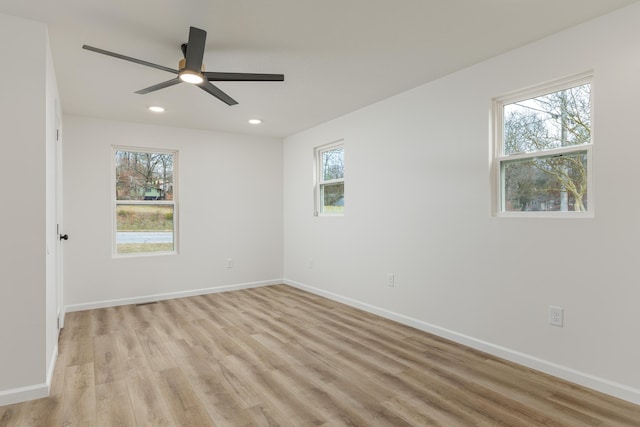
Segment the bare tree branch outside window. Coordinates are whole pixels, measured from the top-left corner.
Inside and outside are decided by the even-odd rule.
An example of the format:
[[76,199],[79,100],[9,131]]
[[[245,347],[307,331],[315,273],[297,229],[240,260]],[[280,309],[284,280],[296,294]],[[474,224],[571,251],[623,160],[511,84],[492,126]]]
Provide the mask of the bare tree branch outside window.
[[558,155],[550,155],[545,152],[550,150],[589,144],[591,140],[591,87],[589,83],[526,100],[504,105],[503,149],[506,156],[524,153],[533,153],[540,154],[523,160],[502,161],[502,172],[504,179],[504,210],[509,211],[586,211],[588,202],[587,175],[587,151],[578,150]]
[[175,231],[174,168],[174,154],[167,153],[115,150],[115,254],[131,254],[157,252],[170,252],[175,250],[174,237]]

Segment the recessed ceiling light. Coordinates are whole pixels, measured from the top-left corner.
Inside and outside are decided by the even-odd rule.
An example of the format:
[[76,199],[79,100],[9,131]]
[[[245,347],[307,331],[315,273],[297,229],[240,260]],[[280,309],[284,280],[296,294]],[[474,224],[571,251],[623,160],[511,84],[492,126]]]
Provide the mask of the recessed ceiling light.
[[250,119],[249,122],[251,124],[256,125],[261,123],[262,121],[259,119]]
[[166,110],[162,107],[158,106],[150,106],[149,109],[150,111],[158,113],[164,112]]

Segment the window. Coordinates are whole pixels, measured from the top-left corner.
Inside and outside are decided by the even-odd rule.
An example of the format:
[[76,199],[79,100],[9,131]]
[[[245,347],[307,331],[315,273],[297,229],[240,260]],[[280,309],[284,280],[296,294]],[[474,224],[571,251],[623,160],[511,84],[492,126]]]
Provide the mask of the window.
[[496,153],[497,209],[498,215],[533,215],[556,216],[589,216],[593,210],[591,192],[591,161],[592,139],[591,134],[592,120],[591,89],[590,76],[575,78],[496,100],[494,106],[496,129]]
[[316,148],[316,166],[317,170],[316,183],[316,215],[321,214],[325,215],[338,214],[340,215],[344,213],[344,146],[342,142],[338,142]]
[[114,235],[114,242],[113,246],[115,255],[129,255],[157,253],[175,253],[177,204],[175,178],[177,152],[167,151],[144,151],[137,149],[114,148],[113,152],[115,177],[113,189]]

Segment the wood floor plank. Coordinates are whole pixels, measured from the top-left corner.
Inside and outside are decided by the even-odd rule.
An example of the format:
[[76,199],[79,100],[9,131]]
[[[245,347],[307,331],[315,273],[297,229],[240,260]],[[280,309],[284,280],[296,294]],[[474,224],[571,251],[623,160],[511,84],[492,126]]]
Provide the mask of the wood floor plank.
[[355,425],[370,425],[396,427],[412,425],[384,407],[381,402],[373,398],[367,390],[350,381],[346,381],[337,384],[331,383],[326,384],[323,389],[327,394],[333,396],[339,407],[339,412],[340,419],[347,419],[354,420]]
[[209,426],[214,425],[211,419],[204,408],[202,403],[194,391],[181,369],[176,367],[164,370],[156,373],[157,382],[162,393],[174,422],[178,425],[195,426]]
[[227,327],[225,330],[238,346],[240,351],[234,354],[236,357],[240,357],[247,361],[255,371],[268,371],[277,369],[285,363],[280,356],[261,344],[250,335],[244,333],[239,329]]
[[[239,353],[241,349],[229,335],[225,331],[225,330],[210,319],[202,319],[194,322],[194,324],[204,332],[209,338],[208,342],[203,346],[208,349],[215,358],[220,358]],[[225,325],[224,327],[233,326],[231,325]]]
[[333,426],[503,426],[640,427],[640,407],[515,364],[447,340],[291,287],[279,285],[136,305],[68,313],[59,342],[59,351],[50,397],[0,408],[0,427],[100,425],[135,426]]
[[96,385],[96,411],[97,425],[101,427],[106,426],[112,427],[129,426],[135,425],[135,418],[129,395],[127,384],[124,380],[119,380]]
[[[121,360],[126,360],[140,358],[144,358],[145,356],[138,337],[135,331],[136,329],[131,328],[132,329],[126,329],[116,333],[112,334],[119,356]],[[138,329],[147,329],[146,325]]]
[[115,334],[96,335],[93,340],[94,346],[94,360],[95,380],[96,384],[102,384],[122,380],[126,373],[120,360],[123,354],[119,349],[116,341]]
[[92,363],[94,358],[93,349],[93,324],[91,311],[69,313],[66,318],[65,327],[61,332],[59,348],[59,353],[68,356],[66,362],[67,366],[82,365],[88,363]]
[[440,407],[434,406],[432,402],[413,396],[407,396],[403,395],[387,401],[383,402],[383,406],[391,412],[402,418],[412,425],[428,426],[459,427],[471,424],[464,421],[459,417],[447,410],[444,410]]
[[68,366],[65,373],[64,384],[64,396],[61,401],[61,407],[59,413],[53,414],[53,420],[51,420],[53,425],[83,425],[97,426],[94,370],[93,363],[87,363],[82,365],[78,365]]
[[325,422],[317,407],[310,406],[308,402],[300,398],[299,390],[287,386],[278,380],[278,376],[272,371],[256,371],[244,360],[231,356],[225,360],[225,366],[239,378],[253,387],[263,398],[264,403],[276,409],[276,413],[294,422],[294,425],[319,425]]
[[92,316],[93,320],[92,325],[92,334],[95,336],[106,334],[108,334],[114,331],[114,328],[118,328],[119,322],[115,319],[117,310],[117,307],[110,307],[99,310],[92,311]]
[[[0,427],[6,427],[12,425],[17,425],[20,421],[20,414],[23,408],[27,406],[26,404],[13,404],[0,407]],[[24,419],[28,418],[25,415],[23,418]]]
[[154,374],[149,367],[140,369],[138,376],[126,380],[130,401],[132,406],[135,419],[135,425],[144,426],[171,427],[176,425],[168,412],[166,404],[160,393],[159,387]]
[[188,363],[184,364],[185,373],[212,420],[218,426],[225,426],[250,425],[252,421],[251,417],[248,413],[248,409],[261,403],[261,398],[252,389],[250,385],[237,380],[223,367],[219,364],[199,355],[193,355],[186,359]]
[[[552,397],[552,390],[558,387],[551,384],[549,388],[541,380],[542,376],[538,373],[531,374],[524,369],[517,369],[516,372],[502,370],[492,367],[493,360],[489,359],[486,363],[477,365],[465,372],[465,377],[473,384],[484,387],[508,397],[511,400],[527,407],[534,408],[550,417],[561,425],[592,426],[601,425],[601,421],[586,414],[554,401]],[[531,377],[536,378],[536,382],[532,382]],[[553,382],[560,382],[554,378]]]
[[160,336],[163,341],[172,340],[178,340],[186,338],[186,335],[183,330],[177,319],[173,317],[158,316],[152,325],[152,326]]
[[152,369],[159,371],[172,368],[177,364],[164,344],[162,337],[158,334],[154,328],[145,328],[136,331],[142,350]]
[[615,425],[624,425],[636,423],[640,427],[640,418],[635,409],[624,405],[617,405],[614,410],[606,400],[599,396],[594,399],[593,396],[580,396],[584,393],[575,393],[571,394],[564,392],[559,392],[552,395],[548,400],[563,406],[567,412],[570,410],[581,414],[585,417],[591,417],[597,420],[605,418],[612,421]]
[[293,420],[279,416],[276,410],[268,404],[262,404],[248,409],[247,412],[252,419],[251,426],[272,427],[297,427]]

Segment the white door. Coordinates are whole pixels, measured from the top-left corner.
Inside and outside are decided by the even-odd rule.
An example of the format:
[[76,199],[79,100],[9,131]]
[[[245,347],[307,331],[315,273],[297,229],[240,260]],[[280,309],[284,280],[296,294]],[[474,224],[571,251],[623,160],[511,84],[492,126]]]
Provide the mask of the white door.
[[59,110],[56,113],[56,136],[55,159],[55,189],[56,199],[55,203],[56,219],[56,232],[57,236],[56,259],[56,313],[58,321],[58,329],[60,330],[64,325],[63,300],[63,260],[64,238],[66,235],[63,228],[62,181],[62,136],[61,121],[59,115]]

